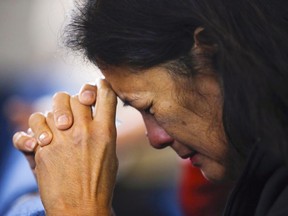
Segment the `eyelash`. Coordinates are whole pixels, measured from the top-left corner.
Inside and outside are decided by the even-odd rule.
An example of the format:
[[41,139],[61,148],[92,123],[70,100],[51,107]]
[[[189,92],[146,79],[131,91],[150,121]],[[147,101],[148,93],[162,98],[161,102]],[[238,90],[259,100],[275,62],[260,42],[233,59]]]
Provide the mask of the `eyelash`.
[[127,107],[131,105],[127,102],[125,101],[124,101],[123,102],[123,107]]
[[[150,111],[152,107],[153,104],[150,104],[147,108],[143,109],[142,108],[142,112],[144,112],[144,113],[149,115],[153,115],[155,114],[150,112],[152,111]],[[125,101],[123,103],[123,107],[131,106],[129,102]]]

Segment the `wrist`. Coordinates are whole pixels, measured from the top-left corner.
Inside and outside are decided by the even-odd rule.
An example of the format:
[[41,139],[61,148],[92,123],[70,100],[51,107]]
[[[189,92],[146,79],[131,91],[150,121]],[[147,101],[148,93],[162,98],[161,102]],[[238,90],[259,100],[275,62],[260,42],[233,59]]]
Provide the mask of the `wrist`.
[[70,215],[77,216],[113,216],[115,215],[112,208],[106,208],[86,207],[82,206],[84,207],[77,207],[59,208],[51,210],[46,209],[46,216],[72,216]]

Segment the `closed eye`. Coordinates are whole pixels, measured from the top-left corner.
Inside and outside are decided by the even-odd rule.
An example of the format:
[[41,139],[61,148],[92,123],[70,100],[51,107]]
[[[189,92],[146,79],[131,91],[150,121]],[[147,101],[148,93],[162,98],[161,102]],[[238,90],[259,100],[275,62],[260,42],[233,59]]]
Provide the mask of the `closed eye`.
[[130,102],[126,101],[123,101],[123,107],[131,106]]
[[135,107],[131,105],[130,101],[124,100],[123,101],[123,107],[125,107],[129,106],[133,107],[141,112],[145,112],[143,113],[150,115],[154,115],[154,114],[151,110],[151,109],[153,105],[152,102],[147,108],[143,109],[140,109]]

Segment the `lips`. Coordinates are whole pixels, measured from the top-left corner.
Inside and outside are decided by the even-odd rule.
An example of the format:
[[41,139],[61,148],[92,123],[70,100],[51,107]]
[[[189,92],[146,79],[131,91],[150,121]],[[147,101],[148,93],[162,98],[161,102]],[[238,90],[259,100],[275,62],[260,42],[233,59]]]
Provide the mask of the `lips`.
[[194,167],[196,167],[200,168],[201,166],[201,164],[199,160],[200,159],[199,156],[201,156],[197,153],[193,154],[195,155],[191,155],[190,159],[191,163]]
[[196,154],[198,153],[196,151],[192,151],[192,152],[185,154],[179,156],[183,159],[187,159],[190,158],[190,159]]

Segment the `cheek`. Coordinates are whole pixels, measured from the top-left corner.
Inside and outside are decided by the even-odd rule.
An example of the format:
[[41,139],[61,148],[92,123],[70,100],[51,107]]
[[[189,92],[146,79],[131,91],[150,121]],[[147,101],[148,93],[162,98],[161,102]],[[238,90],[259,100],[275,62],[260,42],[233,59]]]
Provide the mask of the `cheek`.
[[[210,155],[212,150],[219,157],[223,156],[223,154],[226,154],[227,148],[226,140],[224,130],[222,124],[221,118],[218,114],[212,118],[208,118],[207,116],[201,116],[194,112],[184,107],[178,106],[169,106],[169,109],[163,109],[163,113],[159,112],[159,115],[155,115],[155,118],[161,127],[163,127],[168,134],[173,137],[180,142],[189,145],[197,150]],[[164,110],[168,110],[165,113]]]
[[189,124],[187,121],[187,116],[179,107],[175,106],[171,105],[173,104],[164,103],[167,105],[160,107],[162,108],[156,111],[154,117],[157,122],[168,134],[176,139],[179,139],[180,137],[184,137],[184,133],[180,133],[187,130],[189,126]]

